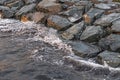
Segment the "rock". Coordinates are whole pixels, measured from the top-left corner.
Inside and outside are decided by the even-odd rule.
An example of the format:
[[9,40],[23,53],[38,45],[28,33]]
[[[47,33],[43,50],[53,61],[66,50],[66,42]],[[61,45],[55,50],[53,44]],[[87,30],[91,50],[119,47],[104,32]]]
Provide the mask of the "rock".
[[120,32],[120,20],[116,21],[115,21],[111,27],[111,30],[114,32]]
[[33,3],[33,4],[23,6],[23,7],[14,15],[19,16],[23,14],[30,12],[35,8],[36,4]]
[[92,8],[84,15],[84,19],[86,23],[90,25],[90,24],[94,24],[92,23],[97,19],[101,17],[104,12],[104,10],[96,9],[97,8]]
[[41,21],[45,16],[45,14],[41,12],[35,12],[32,17],[32,20],[36,23],[41,22]]
[[74,25],[65,31],[61,34],[62,38],[67,39],[65,40],[70,40],[74,38],[76,37],[74,36],[81,34],[81,33],[84,28],[84,22],[80,22],[80,23]]
[[24,5],[24,2],[21,0],[16,0],[16,1],[4,4],[7,6],[11,8],[14,7],[17,9],[18,9]]
[[119,19],[120,19],[120,13],[110,13],[112,14],[102,16],[102,17],[96,20],[94,24],[97,25],[106,26],[110,26],[112,23],[113,22]]
[[0,4],[2,5],[8,0],[0,0]]
[[82,7],[80,6],[84,6],[84,11],[85,13],[88,12],[91,7],[93,7],[93,3],[90,2],[92,1],[85,0],[84,1],[80,1],[75,4],[75,6]]
[[104,49],[112,50],[113,51],[120,52],[120,35],[116,34],[112,34],[104,38],[102,38],[99,42],[99,46],[100,46]]
[[108,4],[102,3],[98,3],[100,4],[95,4],[96,9],[97,8],[106,10],[111,9],[111,6]]
[[[22,0],[26,3],[24,4],[29,4],[37,2],[37,0]],[[38,0],[40,1],[42,0]]]
[[103,35],[104,31],[102,30],[101,26],[87,26],[86,29],[85,29],[80,37],[80,41],[81,40],[89,42],[95,42],[99,40]]
[[97,56],[98,54],[101,50],[100,48],[94,45],[91,45],[91,44],[80,41],[81,42],[71,42],[70,44],[72,48],[76,55],[77,55],[81,57],[88,57],[89,58]]
[[59,3],[55,3],[56,0],[50,1],[52,0],[45,0],[41,1],[37,6],[37,9],[41,11],[41,12],[45,12],[49,13],[47,12],[51,13],[55,13],[60,12],[62,8],[60,4]]
[[14,14],[14,12],[8,7],[4,6],[0,6],[0,12],[1,10],[3,15],[1,15],[5,18],[9,18],[13,16]]
[[75,22],[81,19],[82,18],[83,10],[84,12],[84,7],[81,7],[81,9],[77,7],[72,7],[72,8],[66,11],[61,13],[63,15],[68,17],[68,18],[71,22]]
[[101,61],[104,65],[104,60],[109,66],[114,67],[120,67],[120,53],[113,52],[107,51],[105,51],[101,53],[98,55],[101,59]]
[[50,16],[47,20],[47,25],[56,29],[59,30],[67,29],[72,23],[67,20],[68,19],[55,15]]

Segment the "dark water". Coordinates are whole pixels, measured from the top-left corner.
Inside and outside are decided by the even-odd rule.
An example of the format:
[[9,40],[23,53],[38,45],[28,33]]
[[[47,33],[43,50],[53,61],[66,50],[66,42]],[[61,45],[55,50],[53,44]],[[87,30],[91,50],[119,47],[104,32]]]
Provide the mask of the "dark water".
[[[107,67],[102,67],[96,64],[96,65],[88,62],[83,60],[77,59],[73,57],[74,58],[66,57],[70,54],[68,50],[68,52],[64,49],[59,50],[59,45],[56,44],[55,46],[51,45],[52,44],[46,43],[43,39],[42,41],[38,40],[32,40],[34,39],[36,34],[38,34],[38,29],[36,29],[32,28],[17,32],[9,31],[0,31],[0,80],[120,80],[120,70],[112,69],[111,69]],[[42,35],[39,33],[40,36],[44,36]]]

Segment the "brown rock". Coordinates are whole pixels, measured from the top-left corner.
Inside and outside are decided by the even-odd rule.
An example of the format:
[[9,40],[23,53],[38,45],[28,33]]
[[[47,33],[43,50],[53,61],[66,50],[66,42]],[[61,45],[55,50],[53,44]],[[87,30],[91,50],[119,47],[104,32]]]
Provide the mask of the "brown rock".
[[61,5],[59,3],[55,3],[55,0],[50,1],[52,0],[44,0],[42,1],[38,4],[37,9],[43,12],[56,13],[60,11],[61,11]]
[[41,12],[35,12],[32,17],[32,20],[36,23],[41,22],[41,21],[45,16],[45,14]]

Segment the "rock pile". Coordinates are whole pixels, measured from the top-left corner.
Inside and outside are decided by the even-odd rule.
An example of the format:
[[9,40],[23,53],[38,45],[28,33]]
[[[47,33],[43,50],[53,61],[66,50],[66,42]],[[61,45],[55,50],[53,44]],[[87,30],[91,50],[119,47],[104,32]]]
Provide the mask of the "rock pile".
[[118,2],[113,2],[110,0],[0,0],[0,13],[2,18],[10,18],[21,19],[23,15],[24,16],[29,20],[33,21],[36,23],[42,23],[47,26],[55,28],[62,39],[69,43],[70,40],[70,44],[73,48],[73,51],[75,51],[75,53],[81,57],[88,58],[97,58],[97,60],[100,64],[104,64],[105,61],[109,66],[116,67],[120,67],[120,26],[119,28],[120,20],[120,3]]

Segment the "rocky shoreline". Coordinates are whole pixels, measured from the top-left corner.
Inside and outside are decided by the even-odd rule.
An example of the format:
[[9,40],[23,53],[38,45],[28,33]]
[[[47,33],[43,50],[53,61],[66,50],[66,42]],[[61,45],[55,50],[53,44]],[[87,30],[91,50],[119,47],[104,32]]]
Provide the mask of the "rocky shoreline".
[[82,58],[93,59],[98,63],[104,65],[106,61],[109,66],[117,68],[120,68],[120,26],[119,28],[120,22],[120,3],[118,2],[113,2],[110,0],[0,0],[0,12],[1,18],[12,18],[20,20],[25,22],[28,21],[33,21],[38,24],[43,24],[48,27],[52,27],[58,31],[58,35],[67,43],[72,46],[74,53]]

